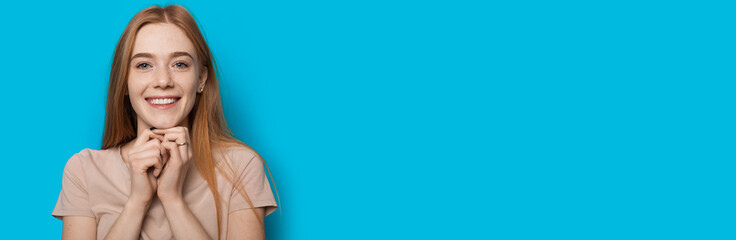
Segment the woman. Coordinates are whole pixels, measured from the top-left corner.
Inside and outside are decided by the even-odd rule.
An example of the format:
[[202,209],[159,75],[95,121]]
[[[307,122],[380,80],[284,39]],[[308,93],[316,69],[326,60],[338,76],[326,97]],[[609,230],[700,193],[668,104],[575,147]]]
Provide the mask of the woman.
[[146,8],[134,16],[125,29],[116,47],[111,71],[102,150],[85,149],[71,157],[65,166],[61,192],[52,215],[63,220],[63,239],[261,239],[265,238],[263,218],[278,208],[264,172],[262,157],[250,147],[234,138],[227,127],[221,104],[214,61],[208,47],[193,18],[185,8],[177,5],[169,5],[164,8],[157,6]]

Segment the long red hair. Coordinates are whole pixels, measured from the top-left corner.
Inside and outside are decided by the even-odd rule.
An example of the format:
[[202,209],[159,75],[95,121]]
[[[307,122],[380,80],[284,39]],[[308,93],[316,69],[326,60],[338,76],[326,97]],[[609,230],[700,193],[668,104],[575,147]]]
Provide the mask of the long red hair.
[[[189,114],[189,127],[194,161],[200,173],[208,183],[215,201],[217,215],[218,239],[221,227],[221,198],[218,191],[215,174],[217,169],[233,184],[234,173],[232,168],[229,164],[215,165],[216,156],[224,159],[225,155],[222,150],[227,147],[239,146],[246,147],[263,159],[260,155],[248,145],[236,139],[228,127],[224,115],[218,85],[217,68],[209,48],[192,15],[183,7],[179,5],[169,5],[165,7],[157,6],[151,6],[137,13],[131,20],[123,32],[115,48],[108,89],[104,132],[102,142],[102,149],[118,147],[136,138],[137,132],[137,126],[136,114],[133,109],[127,94],[127,84],[128,72],[135,38],[140,28],[146,24],[161,23],[168,23],[176,25],[183,30],[194,46],[203,66],[207,68],[208,73],[204,91],[198,94],[193,109]],[[256,212],[250,199],[242,184],[234,184],[247,201],[256,216]],[[273,182],[270,170],[266,164],[268,172]]]

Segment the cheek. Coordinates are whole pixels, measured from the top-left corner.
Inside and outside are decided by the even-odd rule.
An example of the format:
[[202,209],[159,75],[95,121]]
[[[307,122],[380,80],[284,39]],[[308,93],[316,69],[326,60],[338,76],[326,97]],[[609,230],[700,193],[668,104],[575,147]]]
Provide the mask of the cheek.
[[137,78],[133,78],[131,77],[127,83],[127,88],[129,97],[132,103],[142,102],[143,100],[141,97],[145,89],[145,85],[143,83],[143,79]]
[[195,74],[193,74],[188,72],[186,73],[181,73],[175,76],[175,80],[177,87],[181,89],[180,90],[179,92],[188,96],[189,97],[195,97],[193,96],[196,90],[197,79]]
[[130,73],[127,82],[129,93],[139,93],[143,91],[145,84],[144,84],[146,80],[144,77],[134,73]]

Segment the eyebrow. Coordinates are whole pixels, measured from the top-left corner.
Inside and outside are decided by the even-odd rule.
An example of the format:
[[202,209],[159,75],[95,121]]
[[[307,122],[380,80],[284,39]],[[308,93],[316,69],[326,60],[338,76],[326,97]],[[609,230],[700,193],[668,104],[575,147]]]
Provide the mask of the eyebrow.
[[[192,59],[195,59],[187,52],[183,52],[179,51],[181,52],[174,52],[170,54],[170,58],[173,58],[181,56],[187,56]],[[134,55],[129,59],[132,60],[138,57],[153,58],[153,55],[150,53],[138,53]]]

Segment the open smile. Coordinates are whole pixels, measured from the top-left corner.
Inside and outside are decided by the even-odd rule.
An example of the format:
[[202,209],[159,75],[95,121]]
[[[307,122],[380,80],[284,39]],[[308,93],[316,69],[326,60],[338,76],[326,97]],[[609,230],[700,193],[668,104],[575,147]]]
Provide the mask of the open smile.
[[176,105],[181,98],[182,97],[174,96],[151,96],[153,97],[149,97],[145,98],[146,102],[151,106],[155,108],[165,110],[163,109],[168,109]]

